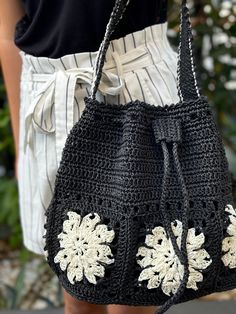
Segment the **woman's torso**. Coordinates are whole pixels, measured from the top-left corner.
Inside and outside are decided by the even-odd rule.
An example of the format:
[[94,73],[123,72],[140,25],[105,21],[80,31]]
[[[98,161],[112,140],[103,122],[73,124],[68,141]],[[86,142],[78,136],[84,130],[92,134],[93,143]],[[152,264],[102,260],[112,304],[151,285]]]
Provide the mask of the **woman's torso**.
[[[58,58],[64,55],[81,52],[98,50],[100,44],[103,38],[107,22],[108,22],[115,0],[55,0],[22,0],[24,4],[26,15],[16,24],[15,35],[15,44],[22,50],[34,56],[42,56],[54,58]],[[167,13],[167,0],[131,0],[129,5],[123,17],[111,38],[116,39],[124,36],[129,33],[137,31],[151,25],[165,22]]]

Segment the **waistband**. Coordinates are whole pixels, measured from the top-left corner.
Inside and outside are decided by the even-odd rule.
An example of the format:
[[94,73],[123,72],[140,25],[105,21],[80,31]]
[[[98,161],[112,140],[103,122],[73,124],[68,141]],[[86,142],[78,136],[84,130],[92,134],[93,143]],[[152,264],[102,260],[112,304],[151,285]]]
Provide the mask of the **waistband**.
[[[151,25],[139,31],[127,34],[126,36],[111,41],[106,56],[106,61],[114,59],[114,51],[120,56],[130,54],[136,49],[143,47],[143,51],[149,49],[150,44],[155,44],[155,48],[159,52],[152,56],[154,64],[160,61],[163,54],[169,52],[174,53],[168,41],[167,34],[168,22]],[[33,73],[52,73],[57,70],[64,70],[79,67],[93,67],[95,63],[97,52],[83,52],[65,55],[59,58],[41,57],[34,56],[20,50],[19,54],[21,55],[24,68],[31,68]],[[112,65],[107,65],[108,67]]]
[[[93,69],[96,60],[97,52],[87,52],[65,55],[60,58],[36,57],[20,51],[23,61],[23,69],[21,79],[25,80],[30,90],[33,88],[33,83],[39,81],[44,82],[38,90],[34,93],[34,97],[26,111],[24,123],[25,127],[24,150],[26,150],[27,145],[32,148],[33,142],[33,130],[42,133],[49,134],[55,132],[56,140],[56,152],[58,167],[66,137],[73,126],[74,106],[75,91],[77,83],[86,83],[91,85],[93,74]],[[169,53],[172,56],[174,52],[170,46],[167,37],[167,23],[152,25],[140,31],[128,34],[124,37],[111,41],[106,56],[105,64],[103,68],[101,81],[98,88],[103,95],[118,95],[124,86],[124,82],[123,73],[136,70],[152,64],[156,64],[162,61],[162,57]],[[67,120],[65,133],[64,126],[62,122],[64,118],[62,110],[65,100],[67,105],[66,114]]]

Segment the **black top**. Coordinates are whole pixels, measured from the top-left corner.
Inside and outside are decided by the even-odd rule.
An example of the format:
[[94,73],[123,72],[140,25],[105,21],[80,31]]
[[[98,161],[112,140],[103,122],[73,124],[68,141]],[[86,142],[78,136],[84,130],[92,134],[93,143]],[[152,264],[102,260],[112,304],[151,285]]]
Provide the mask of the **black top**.
[[[26,14],[17,22],[15,30],[15,44],[22,50],[34,56],[43,56],[55,58],[68,54],[79,52],[94,51],[98,50],[100,44],[104,36],[106,25],[109,19],[115,0],[22,0],[24,4]],[[167,0],[131,0],[131,1],[117,29],[113,34],[111,39],[115,39],[122,37],[131,32],[137,31],[153,24],[166,22],[167,12]]]

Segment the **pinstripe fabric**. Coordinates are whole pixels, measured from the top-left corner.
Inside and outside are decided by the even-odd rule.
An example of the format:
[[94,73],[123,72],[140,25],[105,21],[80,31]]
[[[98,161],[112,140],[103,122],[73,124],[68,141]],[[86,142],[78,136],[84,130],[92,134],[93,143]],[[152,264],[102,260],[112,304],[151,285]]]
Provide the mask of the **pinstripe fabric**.
[[[21,90],[20,121],[19,143],[18,182],[20,213],[24,244],[29,250],[42,255],[44,245],[42,236],[44,231],[43,226],[45,222],[44,212],[49,204],[52,197],[55,178],[65,140],[74,123],[79,120],[84,108],[84,97],[89,95],[92,72],[96,57],[96,52],[80,53],[67,55],[57,58],[36,57],[20,51],[22,59]],[[106,55],[103,77],[96,97],[101,101],[120,104],[139,99],[151,104],[162,105],[175,103],[179,101],[177,90],[177,53],[172,50],[167,38],[167,23],[154,25],[112,41]]]

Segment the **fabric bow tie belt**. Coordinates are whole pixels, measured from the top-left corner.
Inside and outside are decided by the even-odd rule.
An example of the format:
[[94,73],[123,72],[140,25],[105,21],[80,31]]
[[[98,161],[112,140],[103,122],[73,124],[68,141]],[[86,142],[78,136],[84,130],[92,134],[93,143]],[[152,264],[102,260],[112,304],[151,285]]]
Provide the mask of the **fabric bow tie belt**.
[[[74,123],[74,108],[76,84],[81,83],[92,83],[94,69],[91,67],[78,67],[65,70],[59,69],[54,72],[49,74],[43,73],[35,73],[31,72],[32,77],[31,86],[33,82],[44,82],[39,90],[35,93],[33,98],[25,115],[25,127],[24,152],[28,144],[31,149],[33,146],[33,130],[40,133],[48,134],[55,133],[57,163],[58,167],[59,165],[63,148],[68,134]],[[106,63],[102,72],[102,78],[99,87],[99,91],[104,95],[109,95],[114,96],[120,94],[124,85],[123,73],[133,71],[153,63],[145,46],[141,46],[136,49],[129,51],[121,56],[116,52],[110,51],[112,58]]]

